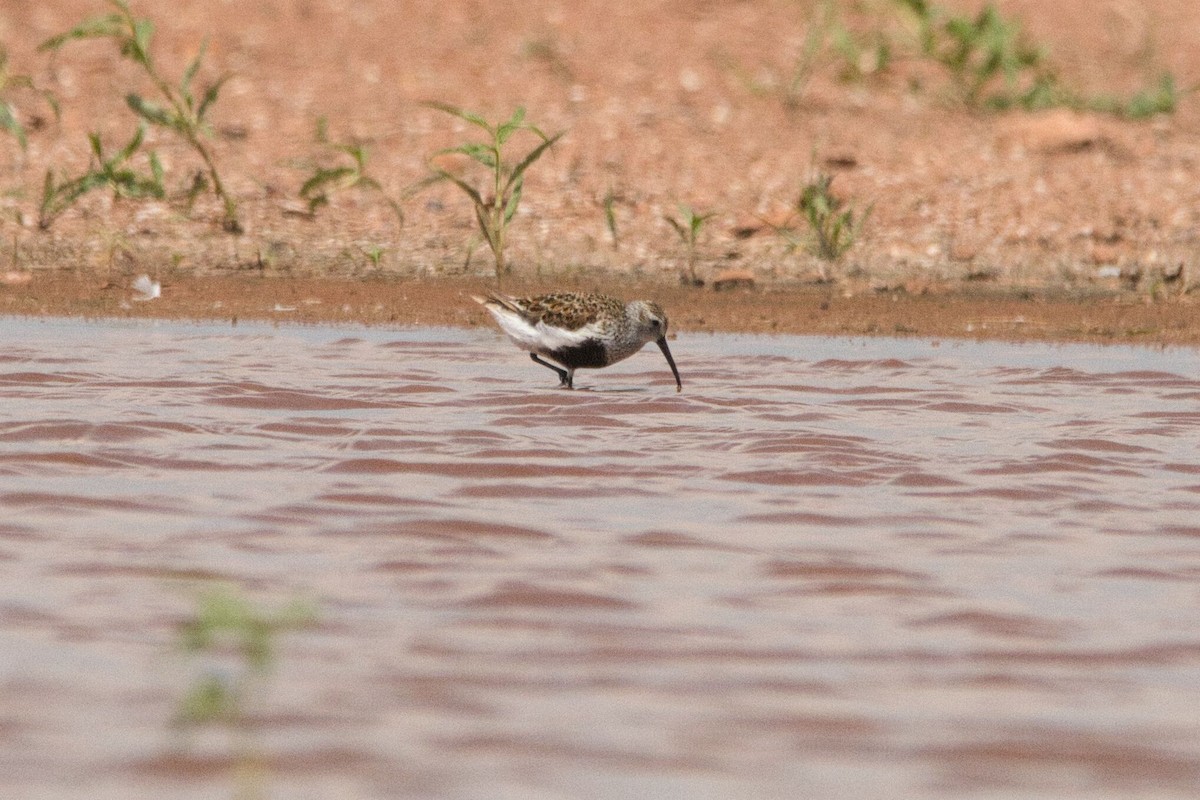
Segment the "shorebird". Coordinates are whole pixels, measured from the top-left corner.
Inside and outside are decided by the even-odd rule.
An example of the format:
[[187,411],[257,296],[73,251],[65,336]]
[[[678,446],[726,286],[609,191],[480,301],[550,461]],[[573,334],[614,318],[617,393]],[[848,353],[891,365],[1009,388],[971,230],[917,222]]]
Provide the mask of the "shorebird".
[[532,360],[555,371],[560,379],[560,388],[573,389],[574,371],[580,368],[603,368],[631,356],[649,342],[655,342],[666,358],[677,383],[677,391],[681,391],[682,382],[666,341],[668,320],[661,307],[651,301],[637,300],[626,303],[608,296],[597,294],[560,293],[520,298],[489,292],[485,297],[473,296],[474,300],[488,310],[511,340],[520,348],[529,352]]

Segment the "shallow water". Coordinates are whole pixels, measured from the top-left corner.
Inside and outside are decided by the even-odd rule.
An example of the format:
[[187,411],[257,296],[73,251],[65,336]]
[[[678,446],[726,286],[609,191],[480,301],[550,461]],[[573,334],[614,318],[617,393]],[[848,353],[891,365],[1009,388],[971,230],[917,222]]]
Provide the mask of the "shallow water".
[[0,764],[0,796],[26,798],[231,797],[230,748],[218,734],[182,744],[169,723],[196,667],[177,651],[178,627],[194,613],[197,582],[226,578],[269,606],[299,595],[320,604],[318,625],[283,637],[274,676],[252,700],[252,736],[272,798],[1193,797],[1200,779],[1200,388],[1195,351],[685,335],[672,344],[685,384],[677,396],[663,358],[652,348],[613,369],[579,373],[574,393],[491,332],[0,320]]

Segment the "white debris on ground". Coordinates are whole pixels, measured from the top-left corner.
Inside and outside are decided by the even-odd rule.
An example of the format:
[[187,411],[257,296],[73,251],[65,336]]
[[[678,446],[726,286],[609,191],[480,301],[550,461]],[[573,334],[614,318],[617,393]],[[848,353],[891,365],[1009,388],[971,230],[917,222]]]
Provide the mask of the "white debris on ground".
[[143,302],[152,300],[161,297],[161,283],[154,281],[147,275],[143,274],[133,281],[132,287],[136,293],[132,300]]

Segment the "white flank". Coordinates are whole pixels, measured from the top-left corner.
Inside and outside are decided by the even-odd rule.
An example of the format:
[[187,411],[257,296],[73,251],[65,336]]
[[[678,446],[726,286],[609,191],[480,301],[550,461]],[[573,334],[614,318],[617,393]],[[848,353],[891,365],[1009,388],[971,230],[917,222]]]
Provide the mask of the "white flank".
[[503,330],[516,345],[523,350],[546,353],[562,348],[578,344],[593,336],[595,332],[595,325],[588,325],[576,331],[570,331],[559,327],[548,325],[540,321],[533,326],[519,314],[493,303],[485,306]]

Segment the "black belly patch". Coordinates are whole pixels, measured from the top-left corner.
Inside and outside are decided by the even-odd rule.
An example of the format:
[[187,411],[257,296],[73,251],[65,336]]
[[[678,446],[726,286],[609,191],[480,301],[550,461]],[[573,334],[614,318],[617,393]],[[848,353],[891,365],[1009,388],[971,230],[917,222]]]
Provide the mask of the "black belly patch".
[[608,362],[607,354],[600,340],[594,338],[590,338],[574,346],[558,349],[545,354],[564,366],[572,369],[581,368],[598,368],[606,366]]

